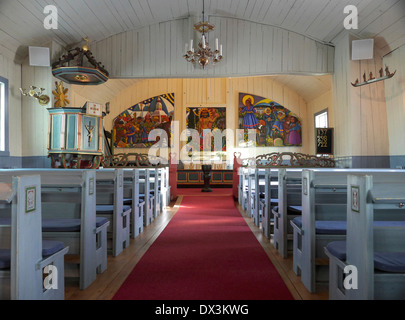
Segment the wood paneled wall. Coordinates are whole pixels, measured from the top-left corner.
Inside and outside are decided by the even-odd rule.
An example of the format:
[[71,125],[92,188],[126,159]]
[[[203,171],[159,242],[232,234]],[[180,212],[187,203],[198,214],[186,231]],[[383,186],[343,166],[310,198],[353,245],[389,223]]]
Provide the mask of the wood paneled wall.
[[336,54],[335,63],[335,72],[333,76],[333,93],[334,125],[337,129],[335,133],[335,153],[337,157],[358,156],[382,156],[389,155],[389,141],[387,123],[387,117],[384,88],[384,82],[379,82],[361,87],[356,88],[351,85],[357,78],[362,83],[362,76],[365,71],[368,80],[370,70],[374,75],[378,75],[378,71],[382,66],[382,59],[377,50],[375,50],[375,58],[369,60],[351,61],[351,43],[354,39],[349,35],[345,34],[340,40],[335,49]]
[[92,44],[91,49],[95,57],[104,64],[114,78],[129,77],[141,78],[182,77],[189,77],[191,72],[193,77],[227,77],[286,73],[293,74],[329,74],[333,72],[334,48],[290,31],[279,28],[232,18],[216,17],[210,18],[210,22],[215,25],[215,30],[209,34],[209,41],[212,48],[215,44],[215,37],[223,44],[224,60],[215,67],[204,70],[187,63],[183,57],[185,50],[185,45],[192,37],[196,45],[199,40],[198,34],[193,31],[193,24],[199,20],[195,16],[182,19],[175,20],[147,26],[139,29],[118,34],[101,41]]
[[[22,79],[21,84],[23,88],[28,89],[31,85],[45,89],[44,93],[50,97],[50,103],[46,106],[41,106],[36,99],[29,97],[22,97],[21,106],[22,113],[21,122],[22,142],[21,140],[22,150],[22,156],[48,156],[47,146],[49,122],[49,115],[47,108],[53,107],[54,103],[54,97],[51,91],[55,90],[55,81],[59,81],[52,75],[51,67],[33,67],[29,65],[29,58],[27,57],[22,64],[21,69]],[[62,46],[56,42],[47,44],[50,49],[51,61],[54,61],[64,50]]]
[[384,58],[384,66],[387,65],[392,73],[396,70],[395,76],[391,79],[385,81],[385,94],[387,109],[388,129],[390,144],[389,154],[393,156],[400,155],[405,157],[405,77],[405,46],[401,47]]
[[21,110],[21,104],[22,96],[19,89],[21,86],[21,65],[16,63],[6,55],[2,55],[0,52],[0,76],[9,80],[9,146],[10,156],[21,156],[22,152],[22,126],[21,121],[22,117]]

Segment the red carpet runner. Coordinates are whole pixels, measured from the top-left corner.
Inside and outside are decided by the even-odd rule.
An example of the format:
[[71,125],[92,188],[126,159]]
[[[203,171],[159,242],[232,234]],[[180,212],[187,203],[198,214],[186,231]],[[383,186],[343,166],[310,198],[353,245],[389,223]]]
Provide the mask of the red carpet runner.
[[227,195],[215,196],[215,191],[211,194],[205,194],[200,192],[199,196],[184,196],[181,206],[176,214],[165,229],[148,250],[115,295],[113,300],[285,300],[293,298],[280,276],[234,204],[233,196]]

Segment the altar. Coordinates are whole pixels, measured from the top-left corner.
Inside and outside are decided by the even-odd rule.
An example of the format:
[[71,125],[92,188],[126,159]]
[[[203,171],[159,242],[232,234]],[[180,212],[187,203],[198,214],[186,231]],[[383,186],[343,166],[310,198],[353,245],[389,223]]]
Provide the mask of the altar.
[[[177,185],[179,188],[190,187],[204,187],[204,172],[201,164],[198,165],[189,163],[185,165],[183,169],[177,169]],[[213,188],[231,188],[233,184],[233,169],[227,169],[226,164],[212,164],[210,186]]]

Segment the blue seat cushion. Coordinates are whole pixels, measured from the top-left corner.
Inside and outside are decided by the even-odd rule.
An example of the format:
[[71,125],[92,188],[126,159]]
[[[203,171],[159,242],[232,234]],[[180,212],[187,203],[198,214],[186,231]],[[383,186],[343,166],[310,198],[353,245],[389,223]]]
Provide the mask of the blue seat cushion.
[[96,226],[97,228],[100,227],[105,224],[109,221],[107,218],[103,217],[96,217]]
[[302,212],[302,206],[287,206],[288,214],[301,214]]
[[42,222],[42,231],[45,232],[79,232],[80,230],[81,224],[81,220],[79,219],[43,219]]
[[[42,222],[42,231],[45,232],[79,232],[81,228],[81,220],[79,219],[43,219]],[[99,227],[108,222],[108,219],[103,217],[96,217],[96,227]]]
[[[316,234],[342,235],[346,235],[347,225],[346,221],[326,221],[320,220],[322,221],[316,221],[315,224],[315,229]],[[297,227],[302,228],[302,218],[301,216],[293,219],[293,222]]]
[[64,243],[60,241],[48,240],[43,240],[42,243],[42,255],[45,257],[47,257],[52,255],[61,250],[65,247]]
[[0,270],[5,270],[10,269],[11,257],[10,249],[0,249]]
[[346,241],[334,241],[327,244],[326,248],[331,254],[339,259],[339,260],[344,261],[346,260]]
[[8,226],[11,225],[11,218],[0,218],[0,225]]
[[[139,198],[143,201],[145,197],[145,194],[139,194]],[[151,198],[155,195],[152,194],[150,194],[149,197]]]
[[[374,252],[374,267],[376,270],[393,273],[405,273],[405,252]],[[329,243],[326,247],[329,252],[340,260],[342,261],[346,261],[346,241],[334,241]]]
[[[65,246],[63,242],[59,241],[47,240],[43,240],[42,243],[42,256],[44,257],[48,257],[63,249]],[[0,249],[0,270],[5,270],[10,269],[11,261],[11,253],[10,249]]]
[[132,198],[124,198],[123,201],[124,204],[127,205],[131,205],[132,203]]
[[[114,210],[114,205],[98,205],[97,204],[96,209],[97,214],[113,214]],[[131,209],[131,207],[127,205],[124,205],[123,208],[123,212],[125,212]]]
[[[287,211],[289,215],[294,215],[301,214],[302,212],[300,208],[302,207],[300,206],[287,206]],[[273,207],[273,209],[275,212],[278,212],[278,208],[280,207],[277,206]],[[302,223],[301,224],[302,226]]]
[[[346,221],[325,221],[315,221],[316,234],[342,235],[346,235],[347,225]],[[405,221],[374,221],[374,226],[386,227],[387,226],[405,227]],[[302,217],[297,217],[293,219],[293,222],[297,227],[302,228]]]
[[374,255],[374,268],[380,271],[395,273],[405,273],[405,252],[386,252],[382,253],[377,251]]
[[[278,199],[271,199],[271,204],[272,206],[276,206],[278,203]],[[260,202],[265,203],[265,198],[260,198]]]

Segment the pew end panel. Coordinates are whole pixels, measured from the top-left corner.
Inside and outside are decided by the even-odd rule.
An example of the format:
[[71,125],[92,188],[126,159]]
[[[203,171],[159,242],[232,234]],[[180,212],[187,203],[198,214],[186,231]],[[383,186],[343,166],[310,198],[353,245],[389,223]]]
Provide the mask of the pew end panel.
[[[1,192],[1,207],[0,246],[2,250],[0,277],[0,298],[16,300],[64,300],[64,257],[70,248],[61,242],[47,242],[42,239],[41,179],[39,175],[14,176],[1,174],[0,180],[8,182],[12,180],[11,188],[12,192],[8,200],[5,193]],[[10,258],[7,271],[7,255]]]
[[62,241],[70,247],[69,253],[65,258],[65,278],[78,279],[80,288],[84,290],[94,282],[98,274],[106,270],[107,264],[106,254],[107,247],[96,241],[105,239],[109,222],[96,217],[96,170],[44,169],[23,169],[12,172],[33,173],[41,175],[42,193],[42,207],[43,221],[42,230],[44,239]]
[[[330,300],[393,300],[404,299],[405,291],[405,186],[403,174],[394,174],[384,178],[382,183],[381,178],[369,175],[348,175],[347,214],[347,240],[343,242],[332,242],[324,249],[330,258],[329,291]],[[357,287],[347,286],[345,268],[355,271],[350,275],[355,277]]]
[[[373,176],[348,175],[347,222],[348,226],[347,237],[347,264],[356,266],[358,273],[358,290],[347,290],[347,299],[351,300],[388,299],[403,299],[405,295],[405,271],[400,274],[392,274],[385,275],[382,271],[377,271],[376,266],[377,261],[375,255],[379,253],[405,253],[405,223],[400,226],[386,226],[376,225],[375,222],[383,218],[384,212],[387,217],[385,221],[390,220],[396,216],[395,221],[404,221],[405,213],[403,206],[405,202],[405,184],[402,176],[402,183],[378,184]],[[393,180],[399,181],[392,176]]]
[[97,202],[96,207],[97,217],[105,217],[110,223],[110,228],[107,230],[108,238],[111,239],[108,243],[108,250],[114,257],[119,255],[130,243],[130,215],[132,210],[130,206],[124,205],[124,169],[102,169],[97,170],[96,177],[97,180],[96,185]]
[[283,258],[287,258],[289,252],[293,251],[293,229],[290,223],[294,218],[301,215],[302,196],[301,183],[301,176],[302,170],[298,169],[289,169],[281,168],[278,172],[278,206],[273,210],[274,218],[274,239],[273,244]]
[[135,238],[143,232],[144,228],[144,210],[145,202],[140,200],[140,176],[139,169],[126,169],[124,172],[124,199],[131,199],[130,203],[132,207],[131,213],[130,224],[130,237]]

